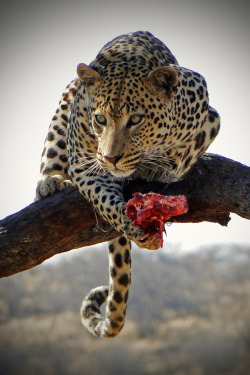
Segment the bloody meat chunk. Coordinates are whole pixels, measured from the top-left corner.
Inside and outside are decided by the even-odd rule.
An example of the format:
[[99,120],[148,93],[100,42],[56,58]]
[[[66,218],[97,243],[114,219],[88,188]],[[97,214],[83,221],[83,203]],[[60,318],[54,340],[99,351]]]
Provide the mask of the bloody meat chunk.
[[187,199],[184,195],[174,196],[166,196],[159,194],[151,192],[147,194],[137,192],[133,194],[133,198],[128,201],[126,205],[126,215],[133,220],[132,223],[134,225],[138,225],[142,227],[146,233],[152,236],[158,233],[161,239],[161,248],[163,245],[163,236],[164,226],[167,220],[174,216],[182,215],[188,211],[188,204]]

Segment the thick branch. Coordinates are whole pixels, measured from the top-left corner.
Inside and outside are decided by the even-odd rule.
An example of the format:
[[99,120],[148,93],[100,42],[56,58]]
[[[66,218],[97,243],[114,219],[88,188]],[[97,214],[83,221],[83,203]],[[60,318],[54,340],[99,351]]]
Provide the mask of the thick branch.
[[[8,217],[0,222],[0,277],[8,276],[35,266],[56,254],[78,248],[95,244],[109,240],[119,235],[107,222],[98,217],[99,226],[96,226],[96,219],[93,209],[74,188],[69,188],[64,191],[34,203],[17,213]],[[147,183],[140,181],[132,181],[125,188],[124,192],[126,199],[130,199],[132,192],[138,191],[145,192],[153,191],[168,195],[185,194],[188,200],[190,207],[188,214],[173,218],[177,222],[198,222],[205,221],[216,222],[222,225],[228,225],[230,211],[250,220],[250,201],[249,197],[250,183],[250,168],[228,159],[215,155],[208,154],[203,156],[185,177],[181,181],[168,185],[157,183]]]

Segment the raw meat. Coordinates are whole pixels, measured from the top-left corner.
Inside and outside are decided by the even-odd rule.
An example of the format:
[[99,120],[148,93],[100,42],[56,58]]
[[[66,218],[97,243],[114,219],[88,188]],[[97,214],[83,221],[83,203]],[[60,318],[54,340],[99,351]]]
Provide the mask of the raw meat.
[[141,226],[147,234],[151,236],[157,233],[159,234],[161,241],[161,248],[163,245],[163,231],[165,231],[164,227],[167,220],[174,216],[182,215],[188,211],[188,203],[187,199],[184,195],[174,196],[166,196],[159,194],[151,192],[147,194],[137,192],[133,194],[133,198],[128,201],[126,205],[126,215],[133,220],[131,224]]

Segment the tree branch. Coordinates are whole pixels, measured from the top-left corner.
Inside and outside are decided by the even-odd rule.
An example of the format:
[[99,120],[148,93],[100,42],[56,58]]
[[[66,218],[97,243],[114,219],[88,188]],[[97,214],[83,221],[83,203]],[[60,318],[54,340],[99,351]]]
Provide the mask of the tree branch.
[[[98,216],[98,226],[96,226],[96,218],[92,206],[73,188],[69,188],[50,197],[45,198],[0,221],[0,277],[8,276],[36,266],[56,254],[78,248],[91,245],[110,240],[119,234],[106,222]],[[136,191],[147,192],[152,191],[167,195],[185,194],[189,202],[190,210],[184,215],[175,217],[173,221],[182,223],[208,221],[217,223],[226,226],[230,219],[229,214],[232,212],[246,219],[250,219],[250,201],[249,197],[250,181],[250,168],[236,162],[217,155],[207,154],[202,157],[184,178],[180,181],[169,185],[154,182],[146,183],[138,180],[129,182],[125,188],[124,193],[126,200],[130,199],[132,193]]]

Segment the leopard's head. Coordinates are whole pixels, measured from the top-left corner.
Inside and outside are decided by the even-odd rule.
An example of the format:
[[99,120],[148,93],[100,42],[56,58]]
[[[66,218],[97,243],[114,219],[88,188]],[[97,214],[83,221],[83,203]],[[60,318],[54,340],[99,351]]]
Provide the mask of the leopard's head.
[[153,154],[157,155],[161,145],[166,144],[166,139],[171,130],[172,124],[172,116],[171,111],[173,94],[178,81],[178,74],[172,67],[166,66],[157,68],[149,72],[135,67],[124,69],[124,67],[110,64],[108,73],[95,70],[84,64],[80,64],[77,69],[78,75],[84,85],[87,95],[87,99],[90,127],[98,142],[97,161],[102,168],[117,177],[127,177],[143,165],[149,169],[153,168],[153,164],[157,162],[157,158],[153,158]]

